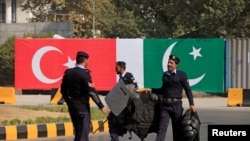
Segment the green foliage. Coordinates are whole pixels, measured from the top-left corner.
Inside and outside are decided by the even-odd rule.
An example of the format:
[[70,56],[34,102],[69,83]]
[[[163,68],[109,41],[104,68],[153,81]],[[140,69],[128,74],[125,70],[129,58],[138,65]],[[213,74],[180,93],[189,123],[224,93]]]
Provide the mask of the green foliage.
[[34,0],[28,0],[21,6],[23,10],[29,10],[35,16],[28,21],[33,22],[39,22],[44,21],[42,22],[49,21],[47,22],[56,21],[69,21],[73,22],[74,26],[73,31],[74,37],[81,37],[85,38],[100,37],[112,38],[117,37],[130,38],[134,38],[143,36],[143,35],[137,26],[136,19],[131,11],[125,10],[127,11],[119,11],[114,5],[110,3],[110,0],[86,0],[82,1],[76,0],[55,0],[51,1],[45,0],[38,1]]
[[[42,110],[53,112],[58,112],[67,113],[68,111],[68,107],[65,105],[48,106],[42,105],[32,106],[30,105],[25,105],[20,108],[22,108],[31,110],[40,111],[44,111]],[[92,121],[94,119],[104,119],[105,117],[105,116],[101,111],[100,109],[96,108],[90,108],[91,116]]]
[[136,20],[137,20],[134,16],[133,12],[128,10],[120,11],[112,4],[108,2],[104,3],[101,3],[97,4],[98,10],[97,8],[95,13],[96,15],[96,21],[98,21],[98,23],[96,26],[101,32],[101,37],[112,38],[120,37],[123,38],[135,38],[142,37],[145,35],[137,28],[138,26]]
[[68,117],[66,117],[62,116],[57,118],[50,117],[48,116],[46,117],[39,117],[35,119],[35,123],[37,124],[48,123],[56,123],[65,122],[69,122],[72,120]]
[[[28,120],[25,120],[24,119],[23,124],[27,125],[30,124],[36,124],[36,122],[35,121],[31,119],[26,119]],[[5,125],[6,125],[6,124],[5,123]]]
[[123,11],[128,10],[133,12],[136,18],[138,18],[137,22],[140,30],[145,33],[146,37],[154,37],[152,38],[161,37],[197,37],[195,38],[204,37],[241,37],[245,38],[250,36],[250,29],[249,31],[250,23],[250,16],[249,12],[250,2],[247,0],[201,0],[197,1],[185,0],[186,1],[178,0],[165,1],[159,0],[149,0],[145,1],[133,0],[112,0],[118,10]]
[[30,32],[24,34],[23,37],[26,38],[52,38],[54,34],[54,33],[50,31],[51,32],[46,32],[38,34]]
[[100,109],[96,108],[91,108],[90,110],[91,116],[91,120],[96,120],[105,119],[106,117],[101,111]]
[[[62,116],[60,116],[56,118],[51,117],[47,116],[48,117],[37,117],[35,120],[29,119],[21,121],[21,120],[17,118],[9,120],[3,120],[1,123],[1,124],[6,126],[7,125],[17,125],[26,124],[24,125],[31,124],[37,124],[52,123],[56,123],[71,122],[71,121],[70,117]],[[68,109],[66,105],[54,106],[37,105],[37,106],[24,105],[24,106],[19,107],[21,108],[38,111],[44,111],[44,110],[52,112],[58,112],[67,113],[68,111]],[[100,109],[96,108],[91,108],[90,110],[91,116],[91,120],[98,120],[105,119],[106,117],[101,111]]]
[[52,123],[56,123],[71,122],[71,119],[68,117],[63,116],[55,118],[47,116],[48,117],[38,117],[34,120],[30,119],[21,121],[21,120],[17,118],[10,120],[6,120],[2,121],[2,123],[1,124],[5,126],[10,125],[20,125],[25,124],[23,125],[32,124],[39,124]]
[[6,120],[2,121],[2,125],[20,125],[22,123],[20,119],[16,118],[11,120]]
[[[44,0],[39,1],[33,0],[27,0],[27,3],[23,7],[24,10],[32,10],[35,17],[31,19],[32,22],[45,21],[45,17],[47,17],[47,21],[55,21],[55,17],[57,17],[56,21],[72,21],[74,24],[74,33],[75,37],[84,37],[88,38],[93,36],[111,38],[117,37],[124,38],[138,38],[142,37],[153,38],[159,38],[194,37],[223,37],[227,38],[236,37],[240,37],[245,38],[250,36],[250,1],[246,0],[198,0],[194,1],[190,0],[171,0],[167,1],[159,0],[149,0],[145,1],[139,0],[87,0],[83,1],[75,0],[52,0],[54,1]],[[92,32],[93,29],[99,32]]]
[[68,107],[66,105],[54,106],[45,106],[40,104],[36,106],[34,106],[26,105],[22,106],[22,108],[31,110],[40,111],[44,110],[52,112],[58,112],[67,113],[68,111]]
[[69,21],[73,22],[74,25],[73,30],[74,37],[92,37],[92,32],[93,6],[93,0],[38,0],[40,1],[34,0],[28,0],[21,6],[22,10],[26,10],[31,11],[31,12],[34,16],[35,17],[29,19],[30,22],[50,22],[65,21]]
[[2,86],[13,86],[14,78],[14,41],[16,37],[16,36],[12,35],[14,36],[9,37],[1,46],[0,44],[0,81],[1,79],[0,84]]
[[10,121],[9,122],[10,125],[19,125],[21,122],[21,120],[17,118],[15,119],[14,119]]
[[46,20],[49,21],[53,19],[53,10],[55,10],[56,9],[52,9],[51,5],[55,5],[55,1],[54,0],[50,1],[52,0],[38,0],[40,1],[34,0],[27,0],[25,4],[21,6],[22,10],[30,10],[31,12],[35,17],[36,18],[32,18],[28,20],[31,22],[45,22]]
[[[14,48],[15,40],[17,37],[16,35],[12,35],[2,44],[0,46],[0,83],[1,86],[13,86],[14,84],[14,59],[15,61],[14,54]],[[37,34],[30,32],[32,33],[25,33],[23,36],[23,37],[28,38],[50,38],[53,36],[53,32],[50,32]]]

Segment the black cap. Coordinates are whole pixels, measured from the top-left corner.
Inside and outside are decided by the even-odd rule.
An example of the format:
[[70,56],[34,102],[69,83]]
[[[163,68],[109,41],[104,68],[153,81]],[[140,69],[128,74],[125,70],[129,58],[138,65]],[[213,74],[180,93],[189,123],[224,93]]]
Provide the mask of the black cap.
[[179,56],[178,58],[176,55],[170,55],[169,58],[169,60],[172,60],[177,64],[181,63],[180,62]]
[[82,57],[89,58],[89,55],[85,52],[82,51],[78,51],[77,53],[77,57]]
[[126,66],[126,63],[123,61],[118,61],[115,63],[119,66]]

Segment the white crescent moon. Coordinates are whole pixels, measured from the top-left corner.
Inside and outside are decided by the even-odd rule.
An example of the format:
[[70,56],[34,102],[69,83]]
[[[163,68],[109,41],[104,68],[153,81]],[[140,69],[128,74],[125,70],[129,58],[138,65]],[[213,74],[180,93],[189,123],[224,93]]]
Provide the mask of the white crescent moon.
[[173,43],[169,46],[165,52],[162,60],[162,64],[163,70],[164,72],[168,70],[167,68],[168,60],[168,59],[171,54],[172,50],[177,43],[178,42],[175,42]]
[[[168,70],[167,67],[168,59],[171,54],[172,50],[175,46],[177,43],[178,42],[175,42],[173,43],[168,47],[163,56],[162,63],[163,70],[164,72]],[[192,86],[196,85],[197,84],[204,78],[206,74],[204,72],[202,75],[196,78],[191,79],[187,80],[189,81],[189,85]]]
[[56,82],[60,80],[63,77],[61,77],[54,79],[47,78],[42,72],[40,67],[40,63],[41,59],[45,53],[47,53],[49,51],[56,51],[62,54],[62,52],[58,49],[56,47],[50,46],[45,46],[36,51],[32,59],[32,70],[34,74],[37,79],[44,83],[51,84]]

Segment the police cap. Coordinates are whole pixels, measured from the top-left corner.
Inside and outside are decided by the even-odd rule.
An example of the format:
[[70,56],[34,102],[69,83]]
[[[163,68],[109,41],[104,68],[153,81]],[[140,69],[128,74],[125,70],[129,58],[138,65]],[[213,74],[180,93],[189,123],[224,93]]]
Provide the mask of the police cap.
[[126,67],[126,63],[123,61],[117,61],[116,64],[117,65],[124,68]]
[[169,60],[172,60],[177,64],[181,63],[180,62],[180,58],[175,55],[170,55],[169,58]]
[[82,57],[89,58],[89,56],[86,52],[80,51],[77,52],[77,56],[75,57],[79,58],[77,57]]

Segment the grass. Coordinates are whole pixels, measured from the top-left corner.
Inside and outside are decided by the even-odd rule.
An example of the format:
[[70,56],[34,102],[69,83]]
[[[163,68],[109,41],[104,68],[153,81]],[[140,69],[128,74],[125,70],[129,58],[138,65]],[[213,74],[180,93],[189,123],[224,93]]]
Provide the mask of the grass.
[[20,108],[26,109],[38,111],[47,110],[45,111],[55,112],[59,112],[64,113],[68,112],[68,107],[66,105],[62,105],[56,106],[58,105],[54,106],[49,106],[39,105],[35,106],[25,105]]
[[[39,111],[44,110],[52,112],[57,112],[68,113],[68,107],[66,105],[54,106],[46,106],[42,105],[34,106],[29,106],[25,105],[27,106],[22,106],[22,108],[26,109]],[[104,119],[105,117],[105,115],[97,108],[90,108],[91,118],[93,120],[100,119]]]
[[[34,124],[51,123],[58,123],[67,122],[71,122],[71,119],[68,117],[62,116],[60,117],[55,118],[51,117],[38,117],[35,119],[34,120],[30,119],[21,121],[21,120],[17,118],[10,120],[5,120],[0,123],[5,126],[8,125],[20,125],[24,124],[25,125],[30,124]],[[38,106],[30,106],[24,105],[26,106],[21,106],[20,108],[32,110],[38,111],[47,110],[45,111],[55,112],[68,113],[68,108],[66,105],[52,106],[36,105]],[[97,108],[91,108],[90,110],[91,116],[91,120],[99,120],[104,119],[107,117]]]
[[0,123],[5,126],[8,125],[20,125],[35,124],[51,123],[58,123],[69,122],[72,120],[68,117],[59,117],[55,118],[51,117],[38,117],[34,120],[30,119],[21,121],[21,120],[17,118],[10,120],[5,120]]

